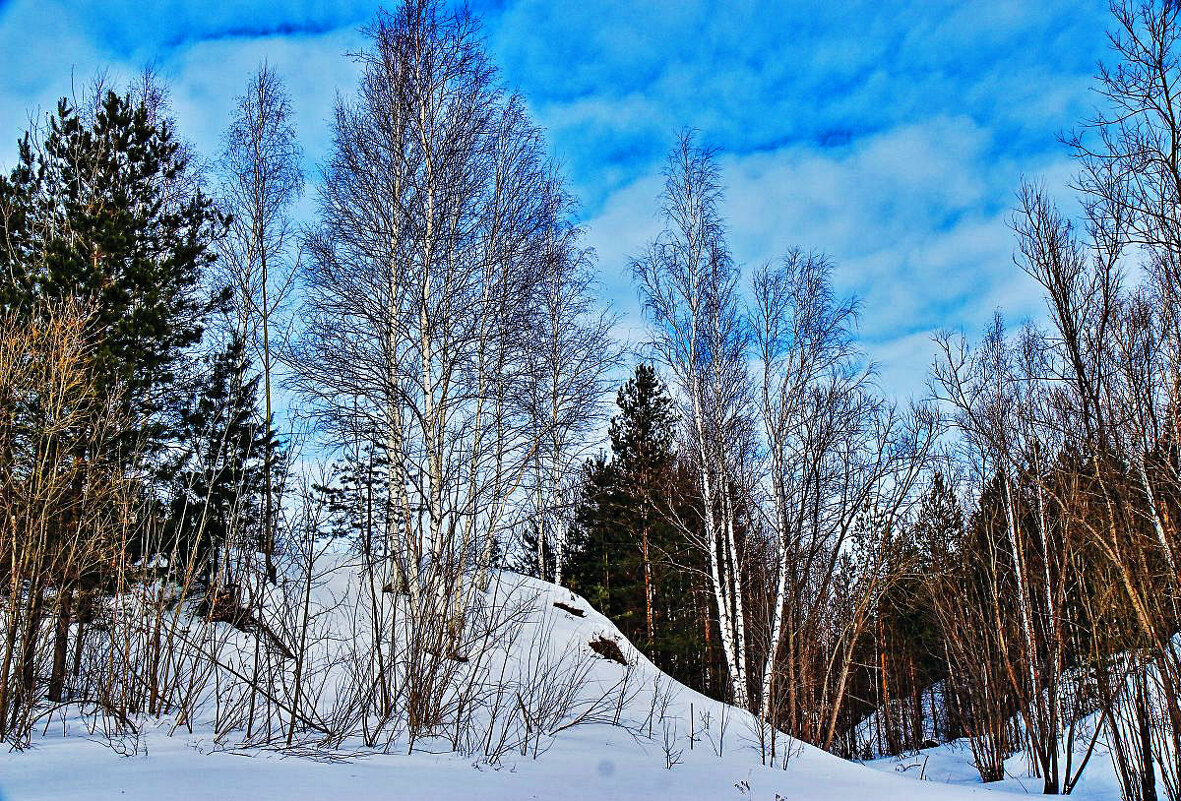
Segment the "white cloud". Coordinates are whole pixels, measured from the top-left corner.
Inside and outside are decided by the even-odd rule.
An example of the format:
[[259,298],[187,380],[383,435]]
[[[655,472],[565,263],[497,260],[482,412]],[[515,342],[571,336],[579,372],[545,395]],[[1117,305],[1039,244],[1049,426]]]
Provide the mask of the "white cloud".
[[[791,146],[760,153],[724,156],[720,161],[727,190],[724,210],[736,259],[749,266],[778,258],[791,246],[826,252],[836,263],[835,281],[842,291],[859,296],[863,305],[862,334],[870,357],[879,362],[881,385],[900,394],[923,394],[926,370],[935,352],[930,337],[942,327],[963,327],[974,335],[1001,306],[1015,319],[1042,314],[1038,291],[1012,262],[1013,236],[1007,223],[1015,192],[1024,171],[1049,169],[1059,181],[1070,168],[1062,152],[1053,160],[998,157],[991,133],[968,118],[937,118],[902,126],[837,148]],[[602,212],[589,220],[592,242],[599,251],[601,268],[612,284],[612,297],[628,314],[628,326],[636,327],[640,309],[622,267],[660,230],[655,215],[660,181],[657,169],[607,196]]]

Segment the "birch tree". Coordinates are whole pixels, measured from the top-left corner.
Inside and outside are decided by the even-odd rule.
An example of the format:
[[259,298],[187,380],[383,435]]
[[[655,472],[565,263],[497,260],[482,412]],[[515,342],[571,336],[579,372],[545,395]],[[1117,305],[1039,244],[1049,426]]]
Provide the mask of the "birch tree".
[[[484,50],[477,23],[464,11],[450,13],[438,2],[421,0],[380,15],[368,31],[369,47],[358,56],[362,70],[357,96],[337,103],[332,153],[319,190],[320,223],[308,239],[306,330],[293,355],[301,392],[324,430],[339,444],[367,442],[379,450],[386,465],[384,554],[388,567],[385,589],[405,594],[411,614],[433,654],[451,652],[475,592],[482,586],[496,545],[525,505],[530,467],[542,466],[548,483],[577,444],[602,368],[609,318],[598,318],[590,306],[589,264],[578,244],[567,195],[544,151],[544,140],[518,97],[506,91]],[[549,387],[548,423],[539,425],[537,389]],[[555,347],[540,334],[557,330]]]
[[776,559],[766,650],[762,667],[760,712],[769,719],[774,696],[772,685],[790,600],[803,601],[802,576],[831,549],[837,551],[863,501],[866,487],[840,487],[843,478],[851,478],[854,466],[842,460],[845,445],[862,431],[860,395],[865,391],[869,372],[859,367],[852,337],[857,305],[852,300],[836,298],[829,281],[830,265],[821,257],[792,250],[776,268],[766,266],[754,275],[751,317],[761,375],[758,403],[767,455],[768,520]]
[[[221,248],[222,264],[234,289],[237,334],[255,346],[263,374],[264,412],[268,427],[274,423],[274,397],[272,331],[274,317],[293,287],[296,260],[292,258],[294,231],[290,215],[292,205],[299,199],[304,183],[300,163],[302,155],[292,120],[293,112],[281,78],[264,62],[250,79],[237,104],[232,121],[225,134],[219,166],[222,174],[220,202],[232,221]],[[274,550],[275,502],[273,441],[268,437],[265,458],[265,495],[262,545],[269,579],[275,581]]]
[[740,309],[737,287],[738,273],[729,253],[719,208],[722,198],[714,150],[698,146],[691,133],[684,133],[668,158],[661,210],[665,229],[632,265],[655,333],[651,346],[669,370],[684,405],[685,433],[701,494],[704,542],[734,705],[749,707],[748,660],[742,562],[739,539],[742,492],[749,487],[741,455],[752,446],[746,360],[749,336]]
[[[595,431],[601,428],[610,372],[621,361],[621,351],[611,336],[617,317],[597,301],[599,285],[590,252],[580,246],[581,230],[572,226],[553,227],[547,232],[539,284],[537,329],[529,334],[535,340],[531,368],[527,373],[530,421],[537,446],[530,461],[532,512],[537,533],[536,556],[539,578],[562,583],[565,536],[573,500],[573,482],[579,462],[596,443]],[[568,207],[571,201],[555,195],[555,202]],[[553,554],[553,565],[546,562],[546,554]],[[560,208],[554,216],[568,216]]]

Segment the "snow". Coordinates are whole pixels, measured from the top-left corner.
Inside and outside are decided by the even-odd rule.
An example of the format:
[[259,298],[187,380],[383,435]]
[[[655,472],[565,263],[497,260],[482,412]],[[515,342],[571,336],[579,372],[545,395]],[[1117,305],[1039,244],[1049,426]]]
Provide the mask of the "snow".
[[[925,782],[951,786],[984,788],[972,761],[972,755],[966,740],[960,740],[900,757],[885,757],[866,762],[866,766],[875,770],[907,776]],[[1102,747],[1098,747],[1070,798],[1078,799],[1120,799],[1120,790],[1109,756]],[[1025,754],[1019,753],[1006,760],[1006,779],[987,785],[987,792],[1025,794],[1041,794],[1043,781],[1035,776]]]
[[[88,737],[78,721],[57,719],[23,752],[0,754],[0,798],[4,801],[63,801],[67,799],[200,799],[300,801],[315,799],[553,799],[557,801],[690,799],[748,801],[865,799],[873,801],[1007,797],[1041,791],[1038,781],[1018,778],[986,787],[976,778],[967,747],[950,744],[905,761],[882,759],[863,766],[795,742],[785,768],[762,765],[755,718],[744,712],[718,703],[673,682],[639,654],[608,620],[563,588],[505,573],[497,591],[536,601],[528,624],[541,633],[552,658],[571,658],[584,667],[588,698],[620,681],[626,668],[594,654],[587,643],[598,635],[616,639],[633,668],[630,684],[636,688],[620,713],[620,726],[605,722],[584,723],[560,730],[535,756],[515,750],[495,763],[442,751],[447,745],[420,741],[413,752],[365,753],[358,747],[332,754],[262,748],[235,750],[231,743],[215,744],[210,722],[203,722],[191,732],[169,720],[145,719],[138,736],[116,742],[125,757],[105,741]],[[356,571],[340,559],[318,591],[339,599],[353,581]],[[1118,790],[1094,764],[1095,782],[1082,784],[1077,795],[1087,798],[1118,798]],[[531,658],[523,649],[537,648],[538,638],[521,637],[512,645],[523,652],[504,656],[523,664]],[[663,725],[653,719],[654,687],[664,688]],[[665,737],[681,752],[680,763],[667,768]],[[552,606],[558,600],[587,611],[582,619]],[[720,748],[714,748],[723,716],[729,723]],[[706,715],[712,723],[708,739],[701,729]],[[695,720],[693,743],[689,742],[690,709]],[[917,781],[920,760],[925,760],[924,781]],[[245,651],[245,639],[230,639]],[[1025,768],[1013,763],[1015,777]]]

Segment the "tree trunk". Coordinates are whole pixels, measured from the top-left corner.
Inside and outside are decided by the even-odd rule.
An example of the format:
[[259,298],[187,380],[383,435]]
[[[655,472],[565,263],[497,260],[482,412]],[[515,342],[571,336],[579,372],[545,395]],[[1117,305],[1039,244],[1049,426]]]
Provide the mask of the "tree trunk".
[[48,688],[48,699],[53,702],[62,702],[64,695],[64,687],[67,664],[69,630],[71,619],[71,609],[72,589],[62,588],[59,593],[51,675]]

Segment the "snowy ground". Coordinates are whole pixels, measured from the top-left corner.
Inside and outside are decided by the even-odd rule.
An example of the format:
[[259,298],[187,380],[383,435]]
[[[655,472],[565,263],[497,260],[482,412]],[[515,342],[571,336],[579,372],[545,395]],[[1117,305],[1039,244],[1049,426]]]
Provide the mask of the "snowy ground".
[[[1015,755],[1006,761],[1006,778],[1002,781],[983,786],[972,762],[972,755],[966,741],[958,741],[902,757],[887,757],[865,762],[865,766],[881,772],[905,776],[917,781],[944,786],[974,787],[1006,798],[1010,793],[1040,795],[1042,791],[1042,780],[1036,777],[1023,754]],[[1097,751],[1070,797],[1076,799],[1115,800],[1120,798],[1120,790],[1108,754]]]
[[875,801],[981,798],[1007,794],[981,788],[916,781],[845,762],[817,751],[802,755],[784,771],[761,767],[755,753],[736,753],[722,758],[696,751],[683,764],[666,771],[658,748],[615,736],[611,729],[592,727],[572,732],[538,760],[523,759],[493,771],[453,757],[423,754],[375,756],[331,764],[272,752],[209,752],[201,738],[147,733],[147,755],[123,758],[100,744],[77,738],[43,741],[34,751],[0,757],[0,781],[6,801],[86,799],[240,799],[252,801],[301,801],[305,799],[548,799],[567,801],[619,799],[724,799],[770,801],[777,799],[871,799]]
[[[261,749],[238,751],[216,746],[208,729],[171,734],[167,721],[145,723],[133,756],[125,756],[59,721],[25,752],[0,754],[0,800],[5,801],[64,801],[68,799],[241,799],[248,801],[335,799],[552,799],[562,801],[731,799],[735,801],[793,801],[849,799],[880,801],[1006,797],[1041,791],[1038,781],[1020,778],[1025,765],[1013,762],[1014,779],[985,788],[976,778],[967,749],[948,745],[906,760],[880,760],[864,765],[847,762],[819,750],[797,745],[786,768],[763,766],[752,717],[675,684],[669,707],[681,722],[672,733],[672,747],[681,752],[679,764],[666,767],[666,732],[656,728],[650,737],[638,724],[651,704],[639,697],[625,714],[634,723],[629,729],[598,723],[567,728],[536,758],[514,753],[493,767],[479,760],[418,750],[411,754],[342,755],[337,760]],[[530,580],[518,580],[510,591],[541,594],[537,625],[550,627],[550,648],[566,649],[593,663],[591,682],[612,683],[624,668],[592,654],[586,643],[598,634],[619,635],[611,623],[562,589]],[[716,724],[724,713],[729,721],[721,746],[717,726],[706,739],[698,726],[691,744],[687,724],[690,707],[698,720],[706,711]],[[1098,770],[1095,783],[1081,785],[1078,795],[1087,798],[1119,798],[1108,770]],[[638,684],[651,685],[661,674],[623,640],[623,651],[634,664]],[[558,599],[588,611],[579,619],[551,606]]]

